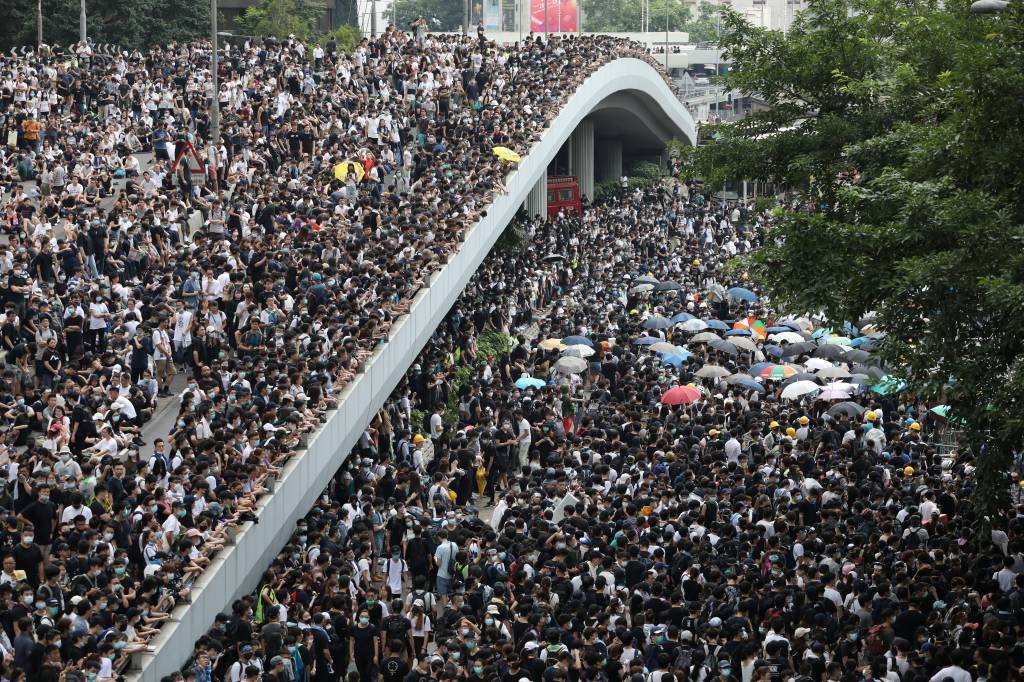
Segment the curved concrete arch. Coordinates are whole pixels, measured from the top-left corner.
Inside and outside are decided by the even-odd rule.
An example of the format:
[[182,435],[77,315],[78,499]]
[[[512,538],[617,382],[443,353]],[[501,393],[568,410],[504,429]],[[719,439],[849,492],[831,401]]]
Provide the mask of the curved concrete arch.
[[[508,223],[512,220],[551,161],[581,121],[607,101],[633,112],[644,125],[649,124],[667,136],[696,140],[695,124],[682,103],[675,97],[658,71],[640,59],[618,59],[600,68],[579,87],[516,170],[506,178],[507,194],[496,197],[479,223],[468,227],[461,247],[416,296],[408,314],[395,321],[386,344],[377,347],[363,372],[343,390],[338,409],[332,412],[319,432],[311,437],[304,451],[287,463],[272,494],[261,499],[256,510],[257,524],[249,522],[238,529],[234,543],[223,550],[193,585],[190,603],[178,606],[153,643],[154,652],[134,655],[138,669],[128,672],[130,679],[154,682],[178,669],[191,653],[194,643],[213,624],[216,614],[224,611],[240,596],[255,589],[260,576],[289,537],[297,519],[309,510],[369,423],[449,310]],[[609,101],[618,92],[626,95]]]

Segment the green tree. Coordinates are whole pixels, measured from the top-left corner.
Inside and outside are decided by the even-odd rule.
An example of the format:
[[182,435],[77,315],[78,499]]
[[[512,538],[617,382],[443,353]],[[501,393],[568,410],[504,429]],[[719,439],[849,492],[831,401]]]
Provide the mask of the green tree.
[[238,32],[246,35],[286,37],[292,34],[301,40],[309,38],[315,31],[318,18],[323,14],[323,3],[319,0],[262,0],[256,5],[249,7],[237,22]]
[[[583,0],[584,22],[584,30],[599,32],[636,32],[642,29],[643,16],[641,9],[642,5],[634,0]],[[668,5],[668,27],[670,31],[686,31],[691,16],[688,4],[682,0],[651,0],[648,27],[651,31],[664,31],[666,22],[666,1]]]
[[719,6],[706,0],[701,0],[696,18],[689,22],[683,30],[688,31],[691,44],[717,40],[719,31],[719,15],[718,10]]
[[442,0],[398,0],[396,9],[396,26],[404,30],[408,30],[409,24],[422,15],[427,21],[429,31],[456,31],[461,30],[463,11],[463,5],[462,1]]
[[872,310],[876,327],[885,334],[879,353],[922,397],[950,405],[977,457],[976,489],[971,497],[983,527],[1009,508],[1009,472],[1013,454],[1024,442],[1024,323],[1019,312],[1024,306],[1024,114],[1020,105],[1024,92],[1024,6],[1014,2],[1000,17],[971,16],[968,0],[812,0],[786,36],[752,27],[735,14],[723,18],[723,44],[734,66],[726,82],[742,91],[759,93],[773,108],[737,123],[710,127],[715,141],[690,153],[688,172],[714,181],[724,178],[763,178],[786,187],[803,202],[802,210],[777,209],[770,243],[753,258],[752,268],[779,304],[789,311],[824,311],[832,321],[857,320]]

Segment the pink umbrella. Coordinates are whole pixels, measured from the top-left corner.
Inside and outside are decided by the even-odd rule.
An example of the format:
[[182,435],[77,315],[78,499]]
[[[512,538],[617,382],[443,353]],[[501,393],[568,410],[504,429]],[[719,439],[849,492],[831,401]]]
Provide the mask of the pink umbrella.
[[663,404],[671,405],[690,404],[696,401],[701,395],[700,391],[690,386],[675,386],[666,391],[660,399]]
[[838,401],[849,400],[851,396],[848,392],[836,389],[825,389],[818,394],[817,398],[821,400],[830,401]]

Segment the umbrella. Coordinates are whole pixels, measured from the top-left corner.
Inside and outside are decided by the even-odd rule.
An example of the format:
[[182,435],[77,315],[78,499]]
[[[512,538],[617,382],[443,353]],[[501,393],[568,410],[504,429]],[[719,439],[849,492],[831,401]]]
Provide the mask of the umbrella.
[[590,346],[595,345],[589,338],[577,335],[571,335],[561,339],[561,342],[566,345],[573,345],[582,344]]
[[655,337],[649,336],[639,337],[632,342],[636,345],[644,345],[649,346],[662,341],[662,339]]
[[705,296],[710,300],[721,300],[725,299],[727,295],[724,287],[718,284],[712,284],[708,289]]
[[734,385],[761,393],[765,393],[767,390],[763,385],[753,380],[742,380],[734,384]]
[[821,369],[817,372],[817,376],[828,379],[843,378],[847,378],[851,376],[851,374],[845,367],[830,366]]
[[550,338],[539,343],[540,348],[547,350],[564,350],[567,346],[560,339]]
[[832,366],[832,363],[827,360],[819,358],[810,358],[803,363],[806,368],[812,371],[824,369]]
[[648,346],[649,350],[662,353],[672,354],[676,354],[677,350],[676,346],[668,342],[663,341],[659,341]]
[[683,287],[680,283],[673,281],[665,281],[656,284],[654,290],[659,292],[664,291],[674,291],[683,289]]
[[872,379],[867,374],[859,373],[854,373],[847,379],[848,383],[858,385],[862,385],[866,384],[871,383]]
[[820,390],[820,386],[810,381],[797,381],[784,388],[781,395],[782,399],[794,399],[814,392]]
[[843,336],[834,335],[828,337],[823,341],[826,343],[847,347],[851,346],[852,342],[850,338]]
[[797,374],[797,369],[788,365],[773,365],[760,372],[758,376],[766,379],[779,380],[786,379]]
[[850,362],[858,362],[862,363],[867,361],[871,356],[867,351],[858,349],[847,350],[844,359]]
[[783,348],[779,346],[775,345],[764,345],[764,351],[770,355],[780,358],[783,356],[784,352]]
[[575,344],[567,347],[562,353],[563,357],[568,357],[587,358],[592,356],[595,354],[595,350],[591,347],[584,344]]
[[906,389],[907,383],[895,377],[885,375],[876,384],[871,387],[871,390],[883,396],[898,393]]
[[784,347],[783,357],[793,357],[811,352],[817,348],[816,344],[804,341],[806,342],[795,343],[791,343]]
[[562,357],[555,363],[554,368],[563,373],[573,374],[580,373],[586,370],[589,365],[585,359],[574,357]]
[[751,352],[755,352],[757,348],[756,344],[748,337],[734,337],[729,340],[733,345],[740,349]]
[[718,351],[731,355],[737,355],[738,353],[737,347],[727,340],[719,339],[719,340],[710,342],[708,345]]
[[726,337],[733,336],[737,336],[750,337],[755,334],[748,328],[735,328],[734,328],[726,332]]
[[705,365],[695,372],[695,375],[702,378],[722,378],[728,376],[733,373],[723,367],[716,365]]
[[823,388],[826,389],[834,390],[852,393],[858,391],[859,386],[855,384],[847,382],[834,382],[836,381],[825,384]]
[[826,388],[819,393],[817,397],[818,399],[826,401],[841,400],[848,400],[851,396],[848,392],[835,389],[830,389]]
[[515,387],[521,390],[525,390],[529,388],[533,388],[538,389],[543,388],[546,384],[543,380],[528,376],[523,376],[516,380]]
[[347,175],[350,171],[355,174],[356,181],[360,182],[363,178],[365,174],[365,170],[362,163],[352,160],[346,159],[334,166],[334,177],[343,181],[347,179]]
[[869,350],[874,346],[877,339],[872,337],[864,336],[853,338],[850,344],[852,348]]
[[731,385],[736,384],[742,381],[754,381],[753,376],[743,373],[736,373],[732,374],[725,378],[725,382]]
[[688,332],[697,332],[702,331],[708,328],[708,324],[702,320],[698,319],[690,319],[680,325],[681,329]]
[[754,292],[748,289],[740,287],[735,287],[728,289],[726,293],[732,298],[746,302],[753,302],[757,301],[758,297]]
[[814,357],[827,358],[832,359],[844,356],[845,350],[842,346],[831,344],[826,344],[820,346],[812,352]]
[[661,360],[662,364],[671,365],[677,369],[681,367],[683,363],[691,356],[688,352],[685,357],[678,355],[662,355]]
[[642,323],[643,328],[648,329],[665,329],[673,326],[673,323],[667,318],[655,315],[650,317]]
[[514,151],[506,147],[500,146],[492,147],[492,151],[499,159],[514,163],[520,163],[522,159],[520,155]]
[[670,320],[674,323],[682,323],[690,320],[695,319],[694,316],[686,312],[680,312],[673,316]]
[[650,284],[655,285],[659,283],[658,279],[652,276],[648,275],[644,275],[636,278],[636,279],[632,281],[636,284]]
[[721,338],[716,334],[712,332],[702,332],[695,335],[690,339],[690,343],[707,343],[721,340]]
[[629,289],[629,293],[645,293],[653,290],[655,286],[654,284],[646,283],[641,283]]
[[941,404],[930,409],[930,412],[935,415],[942,418],[948,418],[950,409],[949,405]]
[[768,338],[779,343],[799,343],[804,341],[804,337],[796,332],[787,330],[782,332],[770,332]]
[[783,387],[787,386],[798,381],[805,381],[820,382],[819,378],[814,374],[805,372],[801,372],[790,377],[781,383]]
[[720,331],[728,331],[729,327],[726,323],[720,320],[716,319],[705,319],[704,321],[708,328],[714,329]]
[[765,332],[770,335],[774,334],[787,333],[796,333],[791,327],[785,326],[781,326],[777,325],[765,329]]
[[542,261],[549,262],[560,260],[565,260],[567,257],[563,254],[554,253],[544,257]]
[[758,376],[767,368],[775,366],[774,363],[768,362],[761,362],[755,364],[751,366],[749,370],[749,374],[753,376]]
[[834,417],[837,417],[841,414],[845,414],[851,418],[855,418],[864,412],[865,408],[857,403],[848,401],[835,404],[828,409],[828,414]]
[[670,405],[691,404],[701,397],[700,391],[695,388],[688,386],[674,386],[661,395],[661,403]]

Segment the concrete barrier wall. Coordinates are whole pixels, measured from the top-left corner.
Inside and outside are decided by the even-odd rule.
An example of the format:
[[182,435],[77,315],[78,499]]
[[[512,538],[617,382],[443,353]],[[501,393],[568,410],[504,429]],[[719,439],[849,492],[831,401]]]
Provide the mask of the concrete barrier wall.
[[227,609],[235,599],[254,590],[264,570],[288,539],[297,520],[309,510],[369,423],[435,330],[558,151],[581,120],[611,94],[625,90],[645,92],[675,124],[679,135],[695,140],[693,120],[665,84],[660,74],[641,59],[619,59],[604,66],[583,84],[515,172],[506,179],[507,195],[498,197],[488,209],[488,215],[468,230],[462,247],[416,296],[409,314],[394,323],[388,343],[377,348],[366,371],[345,388],[338,410],[332,412],[323,428],[309,440],[307,450],[294,457],[285,468],[273,494],[261,500],[257,513],[259,524],[245,523],[239,530],[235,544],[225,548],[193,585],[191,604],[179,605],[154,642],[155,653],[137,654],[136,669],[126,675],[132,680],[154,682],[178,669],[191,654],[195,641],[209,629],[217,614]]

